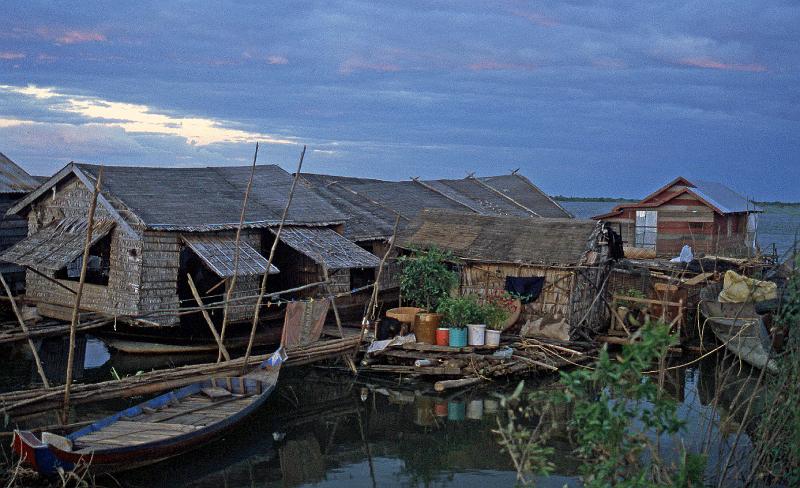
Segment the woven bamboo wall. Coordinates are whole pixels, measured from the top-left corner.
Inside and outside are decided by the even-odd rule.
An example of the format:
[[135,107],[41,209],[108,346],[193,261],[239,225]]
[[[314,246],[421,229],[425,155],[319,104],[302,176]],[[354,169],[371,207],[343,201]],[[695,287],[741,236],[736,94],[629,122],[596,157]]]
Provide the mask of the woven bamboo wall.
[[[111,240],[109,282],[107,286],[91,285],[85,286],[81,304],[82,309],[120,315],[136,315],[139,296],[139,278],[141,274],[142,241],[128,236],[117,227],[112,231]],[[50,196],[36,203],[28,215],[28,226],[29,234],[35,233],[42,227],[57,219],[68,218],[87,218],[93,193],[75,179],[58,189],[54,196]],[[44,304],[40,311],[63,319],[65,311],[74,307],[75,295],[65,290],[56,284],[28,271],[26,275],[26,294],[33,301]],[[96,212],[96,219],[107,219],[112,218],[103,207],[98,205]],[[65,280],[60,282],[72,289],[77,289],[77,282]]]
[[541,266],[519,266],[504,264],[468,264],[463,267],[461,275],[461,293],[474,293],[483,294],[486,289],[504,291],[506,276],[523,277],[545,277],[545,283],[541,296],[535,301],[526,305],[524,312],[521,316],[521,320],[525,320],[531,316],[548,314],[557,317],[569,318],[570,299],[573,280],[573,271],[569,268],[557,268]]

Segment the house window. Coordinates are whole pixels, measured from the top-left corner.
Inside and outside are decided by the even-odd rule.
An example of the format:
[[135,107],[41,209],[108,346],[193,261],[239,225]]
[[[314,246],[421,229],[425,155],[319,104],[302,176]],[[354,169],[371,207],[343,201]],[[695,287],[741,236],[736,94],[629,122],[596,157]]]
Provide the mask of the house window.
[[[107,286],[109,282],[110,258],[111,236],[110,234],[93,245],[90,249],[87,263],[85,283]],[[80,275],[83,259],[83,255],[79,256],[56,273],[56,278],[65,280],[78,282],[80,279]]]
[[636,211],[635,245],[638,248],[656,249],[657,233],[657,211]]

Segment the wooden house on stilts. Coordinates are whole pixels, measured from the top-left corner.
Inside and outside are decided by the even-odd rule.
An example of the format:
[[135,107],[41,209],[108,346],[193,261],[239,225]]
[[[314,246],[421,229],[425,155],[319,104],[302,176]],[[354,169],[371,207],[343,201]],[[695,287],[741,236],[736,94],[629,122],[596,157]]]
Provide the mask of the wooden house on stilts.
[[[222,300],[234,271],[235,236],[239,223],[243,197],[250,175],[251,167],[170,168],[105,166],[95,221],[82,309],[111,315],[135,317],[140,325],[163,326],[178,325],[183,308],[196,306],[189,289],[187,275],[191,275],[207,306]],[[99,166],[70,163],[37,189],[11,207],[7,214],[23,216],[28,223],[28,237],[6,251],[1,258],[27,268],[27,295],[43,316],[68,319],[74,301],[87,225],[87,214]],[[270,288],[274,289],[320,281],[325,266],[333,282],[331,292],[350,290],[349,270],[376,267],[380,260],[341,235],[346,218],[310,188],[297,185],[271,273],[279,273]],[[276,165],[257,166],[241,234],[236,286],[229,312],[230,321],[250,319],[269,253],[293,177]]]

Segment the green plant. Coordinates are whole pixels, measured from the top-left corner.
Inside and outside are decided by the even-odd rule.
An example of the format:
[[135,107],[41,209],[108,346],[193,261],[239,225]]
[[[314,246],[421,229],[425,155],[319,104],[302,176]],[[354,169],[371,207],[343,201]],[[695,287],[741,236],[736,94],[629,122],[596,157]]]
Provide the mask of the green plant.
[[446,324],[456,328],[462,328],[469,324],[483,323],[484,319],[484,308],[480,303],[477,296],[473,295],[465,295],[467,296],[446,297],[440,301],[437,311],[444,315],[444,320]]
[[440,300],[448,296],[450,292],[458,283],[458,274],[448,268],[447,262],[453,259],[451,254],[435,248],[431,248],[426,251],[417,250],[410,256],[401,256],[398,260],[402,268],[400,280],[400,290],[403,297],[415,306],[429,310],[435,310]]
[[756,423],[754,459],[754,468],[750,474],[751,479],[757,475],[764,479],[770,479],[787,486],[800,486],[800,270],[800,257],[797,257],[795,268],[791,275],[784,298],[775,321],[777,327],[788,331],[782,352],[775,357],[778,368],[777,375],[767,375],[763,396],[764,411]]
[[510,315],[509,311],[503,304],[493,300],[488,300],[483,306],[483,314],[488,327],[494,330],[502,330],[505,323],[508,319]]
[[[569,427],[573,434],[577,453],[582,462],[580,471],[586,487],[603,487],[702,486],[705,457],[681,450],[678,464],[669,464],[662,460],[659,441],[661,436],[678,434],[684,427],[684,422],[678,415],[678,403],[662,393],[655,378],[645,373],[664,356],[675,339],[665,324],[648,322],[633,335],[636,341],[623,347],[621,353],[612,358],[606,346],[602,349],[596,362],[591,368],[561,373],[561,382],[565,389],[551,395],[549,401],[554,405],[563,405],[572,411]],[[534,460],[526,474],[534,474],[544,466],[541,448],[533,448],[528,444],[542,441],[521,442],[532,438],[525,428],[514,425],[516,417],[510,417],[511,426],[506,428],[506,436],[519,436],[514,443],[501,438],[501,445],[506,449],[517,449],[511,459],[524,459],[521,449],[525,449]]]

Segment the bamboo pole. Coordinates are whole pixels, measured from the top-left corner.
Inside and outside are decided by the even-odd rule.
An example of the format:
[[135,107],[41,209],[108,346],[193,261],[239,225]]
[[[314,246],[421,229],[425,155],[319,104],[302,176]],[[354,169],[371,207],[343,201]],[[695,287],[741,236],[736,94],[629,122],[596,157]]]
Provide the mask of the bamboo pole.
[[[252,186],[257,160],[259,145],[257,141],[255,150],[251,172],[245,192],[241,211],[240,218],[235,237],[235,243],[233,273],[226,294],[223,311],[223,317],[220,335],[220,349],[218,355],[217,362],[221,361],[223,357],[224,342],[228,317],[230,301],[236,285],[240,252],[240,244],[241,232],[246,213],[247,205]],[[266,272],[269,273],[269,265]],[[228,356],[226,360],[231,359]]]
[[378,270],[376,274],[372,292],[365,314],[362,320],[359,336],[359,340],[356,346],[358,348],[362,340],[367,326],[370,320],[374,319],[375,311],[377,307],[377,298],[379,293],[381,276],[386,261],[393,249],[395,244],[397,231],[399,225],[400,217],[398,214],[395,221],[389,247],[382,258],[379,264]]
[[192,293],[205,320],[208,325],[213,336],[218,345],[220,353],[225,359],[226,361],[230,361],[230,356],[222,341],[222,339],[217,332],[212,320],[205,308],[204,304],[198,292],[191,276],[188,272],[187,275],[187,280]]
[[45,388],[49,388],[50,385],[43,369],[38,352],[29,334],[28,328],[24,321],[15,301],[12,295],[12,293],[7,283],[0,272],[0,281],[2,284],[11,303],[13,311],[18,321],[21,328],[26,335],[28,335],[27,340],[35,362],[38,373],[41,378]]
[[242,369],[242,374],[245,375],[253,344],[260,315],[260,310],[266,290],[269,274],[282,230],[287,217],[289,208],[291,204],[295,188],[300,176],[306,150],[306,146],[304,144],[299,160],[297,169],[288,195],[287,202],[282,214],[280,222],[271,247],[266,269],[262,278],[259,295],[255,306],[249,339],[244,358]]
[[83,251],[80,275],[71,320],[69,340],[69,348],[67,364],[66,379],[64,389],[63,416],[64,422],[67,422],[68,417],[69,401],[73,372],[74,355],[76,330],[79,314],[80,304],[84,286],[89,255],[91,244],[94,219],[104,167],[100,166],[96,180],[92,198],[88,214],[88,221],[86,238]]

